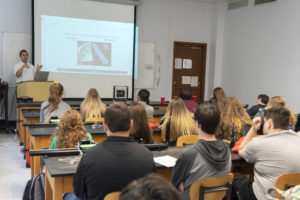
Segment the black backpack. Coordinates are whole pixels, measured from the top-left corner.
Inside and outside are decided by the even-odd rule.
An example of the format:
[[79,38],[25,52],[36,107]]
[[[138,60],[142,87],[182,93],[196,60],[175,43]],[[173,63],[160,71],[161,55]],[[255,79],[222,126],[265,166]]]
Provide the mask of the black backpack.
[[23,195],[23,200],[44,200],[45,198],[45,175],[46,174],[43,173],[39,174],[34,177],[27,182]]

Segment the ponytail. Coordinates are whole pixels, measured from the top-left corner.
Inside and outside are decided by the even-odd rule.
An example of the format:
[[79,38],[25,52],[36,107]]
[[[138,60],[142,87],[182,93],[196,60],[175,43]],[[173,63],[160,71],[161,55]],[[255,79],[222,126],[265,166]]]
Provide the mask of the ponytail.
[[55,81],[50,87],[50,95],[48,99],[48,105],[43,109],[45,109],[49,108],[48,113],[51,113],[57,109],[64,91],[63,86],[59,83]]

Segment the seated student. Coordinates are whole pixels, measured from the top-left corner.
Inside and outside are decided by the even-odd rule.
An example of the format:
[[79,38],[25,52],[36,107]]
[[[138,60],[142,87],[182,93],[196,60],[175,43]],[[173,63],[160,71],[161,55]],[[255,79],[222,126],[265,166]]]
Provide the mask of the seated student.
[[249,109],[247,111],[250,117],[253,118],[259,110],[261,108],[265,108],[267,105],[269,100],[269,96],[268,96],[265,94],[260,94],[258,97],[257,102],[256,100],[256,105],[253,106]]
[[82,115],[82,117],[84,121],[88,118],[98,118],[103,117],[106,109],[106,106],[102,101],[99,95],[97,90],[95,88],[91,88],[88,92],[86,97],[80,106],[80,111]]
[[50,95],[48,99],[48,101],[44,102],[41,104],[40,115],[40,122],[44,122],[52,117],[59,117],[65,112],[71,110],[71,108],[68,104],[61,100],[64,92],[63,86],[59,83],[58,82],[54,82],[50,87]]
[[192,118],[193,114],[187,110],[182,99],[178,98],[171,101],[168,106],[162,126],[161,137],[163,142],[167,142],[169,146],[176,146],[177,139],[179,136],[186,135],[192,135],[196,134],[194,123]]
[[158,174],[153,173],[133,181],[127,187],[123,189],[120,195],[119,200],[172,200],[181,200],[180,196],[176,190],[173,186],[173,185],[168,182]]
[[300,150],[300,138],[294,131],[288,130],[290,115],[290,111],[285,107],[282,106],[278,107],[274,107],[266,111],[264,121],[263,130],[264,136],[256,137],[257,132],[260,128],[262,121],[260,117],[253,118],[253,124],[240,146],[239,153],[247,162],[254,164],[254,181],[250,179],[238,179],[233,181],[233,188],[232,199],[238,199],[234,196],[238,190],[241,199],[248,199],[252,200],[259,199],[266,199],[266,193],[268,189],[275,186],[276,179],[283,173],[300,172],[300,164],[299,160]]
[[107,139],[93,147],[83,154],[75,175],[73,184],[74,188],[74,193],[79,197],[83,199],[96,200],[103,199],[106,194],[117,191],[121,191],[130,182],[136,179],[144,176],[150,173],[156,172],[156,167],[151,152],[143,146],[138,144],[132,137],[129,137],[129,130],[132,125],[131,121],[129,108],[124,104],[120,103],[115,103],[108,107],[104,115],[104,129],[107,134]]
[[221,115],[222,113],[222,112],[225,106],[226,102],[226,96],[224,90],[220,87],[216,87],[215,89],[214,87],[213,94],[209,102],[216,106],[219,109],[220,113]]
[[148,90],[144,89],[143,89],[139,91],[137,97],[137,102],[142,105],[143,105],[146,111],[148,117],[153,117],[154,109],[152,106],[148,105],[150,101],[149,99],[150,95],[150,92]]
[[130,130],[130,136],[134,138],[137,142],[147,144],[152,144],[153,142],[152,131],[149,125],[145,109],[144,108],[141,104],[134,104],[130,106],[130,110],[131,118],[133,122],[133,125]]
[[183,100],[185,105],[190,112],[194,113],[196,108],[198,105],[198,103],[194,102],[192,99],[192,92],[190,88],[182,88],[179,93],[179,97]]
[[[280,96],[275,96],[271,98],[270,101],[269,105],[263,109],[259,109],[258,113],[254,116],[256,117],[260,117],[262,120],[262,126],[264,122],[264,115],[265,111],[273,107],[285,107],[289,110],[290,114],[289,127],[289,129],[295,129],[295,125],[297,121],[297,119],[295,115],[292,110],[287,107],[286,106],[286,101],[284,97]],[[258,131],[261,133],[262,131],[263,130]]]
[[198,180],[208,177],[218,177],[227,175],[231,169],[231,154],[229,149],[221,140],[217,140],[215,136],[216,131],[220,121],[220,114],[217,108],[213,105],[209,103],[203,103],[198,106],[195,112],[194,116],[195,124],[197,131],[199,135],[199,140],[193,145],[189,148],[183,151],[180,155],[173,169],[172,176],[172,182],[175,187],[179,190],[183,200],[189,199],[189,190],[191,185]]
[[88,133],[87,133],[82,121],[82,119],[80,115],[77,111],[73,110],[65,112],[61,117],[58,127],[52,138],[52,141],[50,146],[49,149],[62,148],[73,148],[77,146],[77,145],[81,140],[88,139],[93,142],[92,136]]
[[227,100],[226,105],[222,113],[221,114],[221,120],[220,125],[217,131],[216,137],[223,140],[228,143],[231,143],[231,146],[243,136],[245,136],[250,128],[252,122],[248,114],[240,102],[236,97],[228,97]]

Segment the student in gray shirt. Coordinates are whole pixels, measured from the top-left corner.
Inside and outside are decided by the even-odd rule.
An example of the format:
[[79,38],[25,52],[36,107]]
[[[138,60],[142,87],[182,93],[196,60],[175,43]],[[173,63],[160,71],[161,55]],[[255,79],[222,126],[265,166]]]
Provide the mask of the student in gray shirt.
[[152,106],[148,105],[150,101],[149,99],[150,95],[150,92],[149,91],[145,89],[141,89],[138,93],[137,98],[138,103],[144,106],[145,109],[147,114],[147,117],[153,117],[154,109]]
[[64,93],[63,87],[60,83],[56,82],[54,82],[50,87],[50,95],[48,99],[48,101],[42,103],[40,111],[40,122],[45,122],[45,120],[49,120],[52,117],[59,117],[67,111],[71,110],[71,107],[66,103],[62,101],[63,91]]
[[183,151],[179,157],[173,169],[172,174],[172,182],[175,187],[180,191],[181,196],[183,200],[188,200],[190,187],[195,181],[208,177],[218,177],[227,175],[231,169],[231,154],[229,149],[221,140],[217,140],[215,136],[215,132],[219,124],[220,120],[220,114],[217,108],[213,105],[209,103],[204,103],[199,105],[196,109],[194,116],[195,126],[199,135],[199,140],[193,145],[189,148]]
[[281,106],[279,107],[273,107],[265,111],[263,130],[264,136],[255,137],[261,125],[262,118],[257,117],[253,119],[253,124],[240,146],[239,154],[249,163],[254,163],[254,180],[247,179],[243,180],[235,180],[233,183],[233,194],[234,196],[238,190],[241,199],[251,199],[266,200],[266,193],[268,189],[275,186],[276,180],[281,174],[300,171],[300,164],[299,160],[300,150],[300,138],[294,131],[288,130],[290,115],[290,111],[285,107]]

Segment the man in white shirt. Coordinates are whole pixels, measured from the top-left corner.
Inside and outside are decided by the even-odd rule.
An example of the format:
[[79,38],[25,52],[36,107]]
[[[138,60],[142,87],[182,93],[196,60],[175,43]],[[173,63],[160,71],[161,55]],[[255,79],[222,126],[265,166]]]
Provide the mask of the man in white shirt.
[[16,82],[18,83],[23,81],[27,81],[34,80],[34,78],[35,70],[40,70],[42,67],[42,65],[37,65],[36,69],[35,68],[32,64],[28,63],[28,52],[25,50],[21,50],[20,53],[20,57],[21,61],[15,65],[14,70],[14,71],[16,75]]
[[268,189],[274,187],[276,180],[281,174],[287,173],[300,172],[300,166],[299,158],[300,152],[300,138],[293,130],[288,130],[290,117],[290,113],[288,109],[284,107],[273,107],[265,112],[263,130],[264,136],[256,137],[257,132],[260,128],[262,121],[263,120],[259,117],[254,118],[252,126],[240,146],[239,153],[247,162],[254,163],[254,180],[249,179],[239,180],[238,179],[233,181],[233,194],[232,199],[238,199],[234,196],[238,190],[241,199],[254,200],[267,200],[266,194]]

